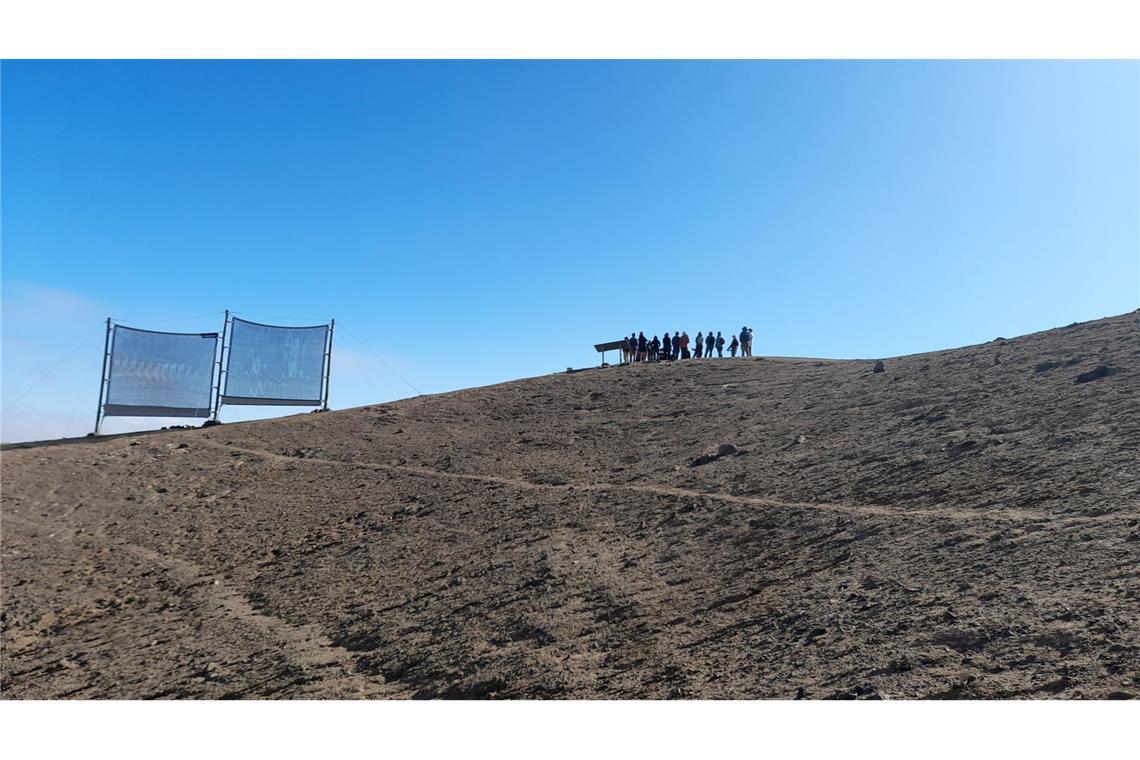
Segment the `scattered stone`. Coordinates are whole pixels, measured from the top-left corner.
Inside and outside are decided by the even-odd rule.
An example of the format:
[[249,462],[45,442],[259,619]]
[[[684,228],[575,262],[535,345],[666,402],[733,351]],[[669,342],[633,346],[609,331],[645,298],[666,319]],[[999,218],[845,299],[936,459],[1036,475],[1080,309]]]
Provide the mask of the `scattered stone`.
[[1094,369],[1081,374],[1076,378],[1075,383],[1080,384],[1097,380],[1115,374],[1119,371],[1118,368],[1105,365],[1100,365]]
[[1073,366],[1082,362],[1084,357],[1076,356],[1064,361],[1050,361],[1044,362],[1036,366],[1034,370],[1035,373],[1041,373],[1056,368]]
[[807,634],[806,639],[806,644],[813,644],[815,640],[827,633],[825,628],[820,627],[814,629]]
[[541,473],[535,475],[530,478],[530,482],[536,485],[542,485],[559,487],[560,486],[565,486],[569,483],[564,477],[551,473]]
[[732,444],[721,444],[715,452],[706,452],[692,461],[689,466],[695,467],[704,465],[726,456],[737,456],[744,453]]
[[891,661],[888,665],[888,670],[892,673],[898,673],[907,672],[913,669],[913,664],[905,658],[899,658]]
[[881,373],[885,372],[885,364],[881,361],[877,361],[873,367],[873,373]]
[[971,439],[964,439],[964,440],[952,442],[944,448],[952,455],[956,456],[972,450],[978,447],[978,442]]

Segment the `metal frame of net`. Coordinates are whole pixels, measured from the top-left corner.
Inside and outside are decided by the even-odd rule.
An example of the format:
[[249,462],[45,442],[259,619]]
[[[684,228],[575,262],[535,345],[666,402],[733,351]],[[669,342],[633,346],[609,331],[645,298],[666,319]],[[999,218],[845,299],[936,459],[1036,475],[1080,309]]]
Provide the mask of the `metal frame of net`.
[[334,322],[315,326],[297,327],[270,325],[232,317],[229,321],[219,404],[242,405],[286,405],[327,407],[328,370],[331,359],[331,341]]
[[215,372],[220,333],[177,333],[146,330],[113,324],[109,319],[104,361],[104,370],[100,393],[100,416],[209,417],[212,412]]

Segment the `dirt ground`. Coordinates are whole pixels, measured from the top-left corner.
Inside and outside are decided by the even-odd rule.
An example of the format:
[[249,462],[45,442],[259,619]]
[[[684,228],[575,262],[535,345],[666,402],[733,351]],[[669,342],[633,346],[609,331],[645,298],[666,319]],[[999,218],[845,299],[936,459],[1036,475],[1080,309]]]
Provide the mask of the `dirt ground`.
[[1140,326],[1135,313],[982,345],[874,362],[771,359],[693,361],[589,370],[325,414],[50,446],[9,448],[2,454],[2,695],[11,698],[1124,698],[1140,694]]

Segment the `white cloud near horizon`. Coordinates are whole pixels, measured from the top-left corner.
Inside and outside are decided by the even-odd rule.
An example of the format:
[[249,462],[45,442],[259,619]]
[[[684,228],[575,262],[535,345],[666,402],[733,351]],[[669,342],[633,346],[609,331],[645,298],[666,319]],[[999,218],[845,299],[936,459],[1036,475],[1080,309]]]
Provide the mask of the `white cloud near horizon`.
[[108,312],[106,304],[74,291],[5,280],[0,289],[0,441],[10,442],[86,434],[93,427],[103,349],[103,324]]

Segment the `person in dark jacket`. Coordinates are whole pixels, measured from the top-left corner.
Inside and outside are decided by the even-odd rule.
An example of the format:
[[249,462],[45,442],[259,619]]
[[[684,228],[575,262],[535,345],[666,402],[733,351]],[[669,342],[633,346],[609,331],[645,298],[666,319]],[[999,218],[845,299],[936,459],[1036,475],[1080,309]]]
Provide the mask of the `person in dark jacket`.
[[657,335],[655,335],[649,345],[649,360],[655,362],[658,360],[661,343]]
[[717,353],[718,358],[723,358],[723,348],[725,344],[725,341],[720,331],[718,331],[716,337],[715,346]]
[[703,333],[698,332],[694,342],[694,354],[696,359],[702,358],[702,354],[704,342]]
[[735,358],[739,345],[738,337],[734,335],[731,343],[729,347],[731,357]]
[[681,357],[679,358],[686,359],[691,358],[689,347],[690,339],[686,331],[679,337],[681,349]]
[[635,333],[632,333],[628,340],[630,345],[628,362],[632,363],[636,360],[637,338]]
[[667,361],[671,359],[672,346],[672,342],[669,334],[666,332],[662,340],[660,359],[664,361]]
[[715,337],[711,330],[707,335],[705,343],[705,358],[711,358],[715,342]]
[[640,332],[638,336],[637,347],[638,361],[643,362],[647,360],[647,355],[648,349],[647,340],[643,332]]

